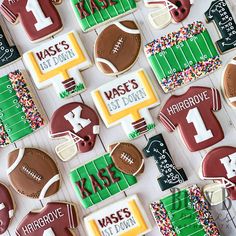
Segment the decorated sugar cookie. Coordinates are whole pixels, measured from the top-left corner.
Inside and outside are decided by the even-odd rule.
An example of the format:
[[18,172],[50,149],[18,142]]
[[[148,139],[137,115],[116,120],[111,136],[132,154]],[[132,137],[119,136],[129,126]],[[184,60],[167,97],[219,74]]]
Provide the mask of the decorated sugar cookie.
[[116,168],[114,163],[109,153],[107,153],[71,171],[70,175],[70,179],[76,193],[78,197],[80,202],[84,208],[88,208],[120,192],[125,190],[138,182],[134,176],[125,174],[120,171]]
[[14,62],[17,60],[19,60],[21,56],[20,55],[16,46],[15,45],[11,46],[9,44],[8,40],[5,35],[1,26],[0,27],[0,67],[2,67]]
[[164,28],[172,22],[174,23],[178,23],[184,20],[189,14],[191,6],[195,0],[144,0],[145,6],[154,8],[158,9],[149,14],[149,20],[150,22],[155,28],[160,29]]
[[45,122],[42,115],[31,94],[25,79],[20,71],[16,71],[8,74],[0,78],[0,147],[3,147],[9,144],[21,139],[26,136],[34,132],[45,125]]
[[193,235],[202,236],[206,235],[211,236],[220,236],[220,233],[210,212],[208,205],[205,200],[198,186],[194,185],[186,189],[181,190],[163,198],[158,201],[151,203],[150,208],[156,222],[162,235],[165,236],[169,235],[178,236]]
[[96,113],[93,109],[82,103],[77,102],[73,102],[65,105],[56,110],[53,115],[50,121],[50,137],[57,139],[64,139],[65,141],[61,144],[56,147],[56,152],[59,157],[62,161],[68,161],[78,153],[76,152],[87,152],[91,150],[94,146],[96,139],[96,137],[99,132],[99,119]]
[[34,81],[38,89],[42,89],[52,84],[57,94],[61,98],[67,98],[73,95],[80,93],[85,90],[85,85],[83,81],[82,77],[79,71],[86,69],[91,66],[91,62],[83,45],[77,33],[72,31],[64,35],[58,37],[24,54],[24,62],[28,69],[31,73]]
[[216,42],[217,47],[219,50],[221,54],[222,54],[236,47],[236,27],[235,18],[232,14],[229,8],[228,4],[226,0],[216,0],[212,1],[210,6],[209,8],[205,13],[206,20],[208,23],[213,22],[214,22],[220,34],[221,38],[221,39]]
[[7,230],[15,211],[14,206],[13,200],[11,194],[8,189],[4,184],[0,183],[0,223],[1,221],[0,228],[0,235],[5,233],[6,231]]
[[215,116],[213,112],[221,110],[221,100],[220,95],[217,89],[204,87],[190,87],[187,92],[179,96],[174,95],[169,98],[164,106],[161,110],[159,116],[160,121],[166,128],[169,132],[173,132],[178,127],[181,135],[184,142],[188,148],[192,152],[201,150],[211,146],[219,142],[224,138],[224,134],[220,124]]
[[108,75],[117,75],[122,73],[128,70],[134,64],[138,57],[141,47],[141,36],[138,27],[134,21],[129,21],[125,21],[115,22],[103,30],[98,37],[95,43],[94,55],[96,64],[99,70]]
[[235,78],[236,72],[236,58],[233,58],[227,65],[223,73],[222,82],[222,89],[224,96],[228,103],[228,104],[234,108],[236,108],[236,76]]
[[160,38],[149,43],[145,47],[145,53],[157,79],[164,92],[167,93],[196,80],[213,72],[221,66],[221,60],[207,30],[201,22],[195,22],[185,27],[182,27],[179,31],[171,33],[166,36]]
[[132,12],[136,9],[136,2],[133,0],[98,0],[70,0],[74,11],[80,25],[81,29],[85,32],[94,28],[100,25],[108,22],[124,15],[128,14]]
[[48,38],[53,34],[55,34],[62,29],[62,22],[58,12],[53,4],[53,0],[3,0],[0,6],[0,10],[3,15],[7,20],[13,24],[20,22],[23,26],[28,35],[29,39],[33,42]]
[[137,195],[133,195],[120,201],[113,204],[107,206],[91,214],[84,218],[85,224],[87,230],[88,236],[104,236],[102,235],[111,236],[140,236],[145,234],[151,231],[151,225],[146,214],[144,209]]
[[236,175],[235,171],[236,167],[236,147],[224,146],[226,147],[220,147],[213,150],[208,153],[203,160],[200,171],[200,178],[207,180],[213,180],[216,182],[205,186],[204,191],[206,198],[211,205],[216,205],[223,202],[227,196],[228,197],[233,200],[236,200]]
[[60,178],[58,169],[54,161],[45,153],[37,149],[31,148],[25,148],[21,149],[17,149],[9,153],[8,160],[8,166],[7,173],[11,183],[14,189],[19,193],[31,198],[38,199],[42,199],[50,196],[54,194],[59,190],[60,184]]
[[147,146],[145,147],[143,151],[146,157],[154,157],[156,165],[157,165],[158,169],[162,176],[158,178],[158,182],[160,186],[162,191],[172,188],[182,183],[187,180],[187,176],[182,168],[178,169],[175,165],[172,158],[164,139],[161,133],[149,139]]
[[155,128],[155,124],[148,109],[152,108],[160,104],[160,101],[155,92],[153,88],[149,78],[143,68],[139,70],[131,73],[119,78],[118,80],[114,80],[98,88],[92,92],[92,97],[97,108],[105,124],[108,128],[116,125],[121,123],[125,132],[129,139],[133,139],[138,137],[146,132]]
[[115,165],[117,169],[121,171],[126,174],[133,175],[135,176],[144,172],[144,159],[142,155],[135,145],[134,145],[130,143],[115,143],[117,144],[110,145],[109,148],[110,154]]
[[75,205],[71,203],[61,202],[49,202],[45,207],[40,210],[30,211],[20,223],[16,230],[16,236],[55,236],[60,235],[67,236],[71,236],[76,235],[72,232],[78,227],[79,220],[78,222],[77,210]]

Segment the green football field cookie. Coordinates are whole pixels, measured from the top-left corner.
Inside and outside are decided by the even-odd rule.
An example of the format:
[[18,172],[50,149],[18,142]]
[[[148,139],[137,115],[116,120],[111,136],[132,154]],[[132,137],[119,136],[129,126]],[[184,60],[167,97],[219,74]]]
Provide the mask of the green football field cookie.
[[101,24],[107,21],[109,21],[131,12],[135,10],[136,8],[136,2],[133,0],[71,0],[71,3],[78,20],[82,30],[85,32],[92,29]]

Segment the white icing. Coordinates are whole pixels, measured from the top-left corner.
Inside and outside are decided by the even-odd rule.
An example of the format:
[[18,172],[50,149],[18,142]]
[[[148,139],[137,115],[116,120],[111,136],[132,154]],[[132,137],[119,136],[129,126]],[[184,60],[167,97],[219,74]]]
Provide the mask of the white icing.
[[188,114],[186,118],[188,123],[193,123],[194,126],[196,130],[197,134],[197,135],[194,136],[196,143],[200,143],[209,139],[213,137],[212,131],[211,130],[207,130],[203,120],[199,111],[197,107],[194,108],[189,110]]
[[44,230],[43,236],[56,236],[52,228],[47,228],[49,229]]
[[49,180],[46,184],[41,191],[39,198],[40,199],[44,199],[47,192],[50,187],[56,182],[60,180],[60,178],[59,174],[57,175],[56,175]]
[[4,208],[6,207],[4,203],[0,203],[0,210],[6,209]]
[[19,149],[18,155],[14,163],[7,169],[7,173],[8,175],[13,171],[14,171],[16,167],[17,167],[24,156],[25,149]]
[[137,29],[132,29],[128,28],[119,22],[115,22],[114,24],[123,31],[130,34],[140,34],[140,31]]
[[79,105],[78,107],[74,109],[63,117],[72,125],[72,126],[75,133],[77,133],[85,127],[89,125],[91,122],[91,120],[89,119],[85,119],[81,118],[81,115],[82,109]]
[[99,134],[100,128],[100,126],[98,125],[94,125],[93,128],[93,134]]
[[114,73],[118,73],[119,72],[117,68],[109,61],[105,59],[101,58],[96,58],[96,61],[99,62],[103,63],[109,66],[110,68],[113,72]]
[[229,101],[232,103],[232,102],[236,102],[236,97],[232,97],[228,99],[230,100]]
[[230,179],[236,176],[236,152],[228,156],[221,159],[220,160],[222,164],[223,164],[225,168],[227,173],[227,177]]
[[8,214],[10,219],[12,218],[14,214],[14,210],[12,209],[13,210],[9,210]]
[[38,1],[39,0],[28,0],[26,5],[26,9],[28,12],[32,12],[37,22],[35,25],[36,30],[39,31],[46,28],[47,27],[53,24],[52,19],[50,17],[46,17],[42,10]]

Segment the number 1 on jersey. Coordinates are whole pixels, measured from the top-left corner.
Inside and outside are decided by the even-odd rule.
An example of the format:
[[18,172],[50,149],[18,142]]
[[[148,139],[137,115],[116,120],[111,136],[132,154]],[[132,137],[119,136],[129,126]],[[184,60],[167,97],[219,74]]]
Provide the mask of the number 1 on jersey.
[[44,13],[41,8],[39,3],[38,0],[28,0],[26,5],[26,9],[28,12],[32,12],[37,22],[35,25],[36,30],[39,31],[53,24],[53,23],[50,17],[46,17]]
[[196,130],[197,134],[197,135],[194,136],[196,143],[199,143],[207,140],[213,137],[211,130],[207,130],[207,129],[199,111],[198,108],[194,108],[194,109],[189,110],[188,114],[186,118],[188,123],[193,123],[194,126]]

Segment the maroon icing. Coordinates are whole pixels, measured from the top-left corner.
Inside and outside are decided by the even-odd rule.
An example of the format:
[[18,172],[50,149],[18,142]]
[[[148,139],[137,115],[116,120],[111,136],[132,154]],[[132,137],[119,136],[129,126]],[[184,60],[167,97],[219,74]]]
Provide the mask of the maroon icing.
[[42,11],[46,18],[49,17],[51,18],[52,24],[42,29],[38,30],[36,29],[35,25],[37,21],[32,11],[27,11],[26,7],[28,2],[28,1],[32,1],[34,0],[5,0],[1,3],[0,10],[1,12],[5,17],[8,21],[14,24],[19,20],[20,22],[24,27],[31,41],[35,41],[48,36],[58,31],[63,27],[62,22],[60,16],[52,2],[52,0],[38,0],[38,2],[42,10]]
[[9,225],[14,212],[14,206],[12,198],[10,193],[6,186],[1,183],[0,184],[0,223],[1,221],[0,228],[0,234],[3,234],[7,229]]
[[[78,137],[85,139],[78,142],[79,138],[75,138],[75,142],[78,141],[77,143],[77,147],[79,152],[87,152],[91,150],[94,146],[96,139],[97,134],[95,133],[94,132],[94,128],[99,125],[99,119],[96,113],[93,109],[86,105],[82,103],[77,102],[73,102],[65,105],[61,107],[57,110],[54,113],[50,121],[50,134],[55,138],[66,136],[65,132],[69,131]],[[82,126],[78,121],[79,126],[81,127],[81,131],[75,132],[75,131],[72,125],[69,121],[65,119],[65,116],[70,113],[73,115],[72,111],[79,107],[82,109],[80,114],[80,118],[92,121],[87,125],[83,127]],[[61,134],[58,133],[63,133]]]
[[[233,184],[236,184],[236,174],[230,178],[227,175],[227,170],[222,162],[223,157],[224,158],[231,163],[232,163],[233,172],[235,171],[234,168],[235,159],[229,156],[236,153],[236,148],[234,147],[226,146],[224,147],[220,147],[213,150],[209,152],[203,160],[202,165],[202,175],[204,179],[213,179],[211,180],[217,179],[218,181],[222,178],[223,178],[229,181]],[[236,187],[231,187],[227,189],[229,194],[229,196],[232,200],[236,200]]]
[[60,202],[51,202],[46,205],[41,211],[29,212],[22,221],[17,228],[16,232],[16,236],[43,236],[45,232],[49,233],[46,235],[52,235],[52,236],[56,235],[71,236],[74,234],[68,229],[75,229],[78,225],[78,221],[75,207],[73,204]]

